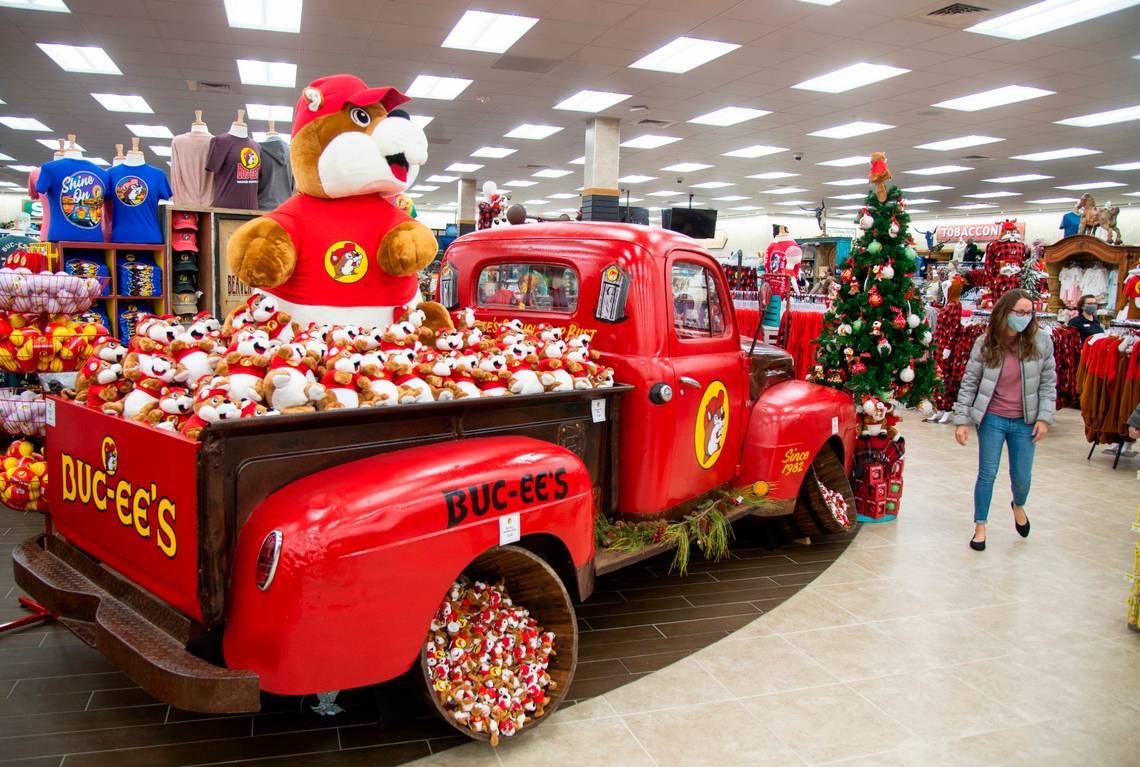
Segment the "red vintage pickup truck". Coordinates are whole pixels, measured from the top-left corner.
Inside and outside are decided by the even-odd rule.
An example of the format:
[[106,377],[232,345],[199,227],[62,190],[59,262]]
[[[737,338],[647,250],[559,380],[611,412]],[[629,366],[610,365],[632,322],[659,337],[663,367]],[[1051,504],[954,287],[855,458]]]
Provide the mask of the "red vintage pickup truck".
[[[525,550],[577,601],[589,598],[595,576],[662,549],[618,553],[595,546],[595,514],[627,520],[677,518],[713,494],[744,487],[756,502],[739,504],[733,514],[787,515],[804,535],[844,529],[823,504],[814,477],[826,474],[845,496],[856,427],[852,401],[837,391],[793,379],[788,355],[738,336],[723,270],[694,240],[670,232],[626,225],[565,223],[499,228],[459,238],[444,255],[438,299],[450,309],[469,306],[488,328],[509,318],[586,335],[618,383],[611,387],[228,421],[210,425],[197,442],[56,399],[50,409],[47,446],[51,477],[49,531],[13,553],[17,582],[152,694],[183,709],[222,712],[257,710],[260,692],[307,694],[379,683],[405,673],[419,661],[431,619],[454,580],[471,566],[494,577],[498,551]],[[573,671],[575,645],[569,635],[558,653],[562,683]],[[563,629],[575,631],[569,599]]]

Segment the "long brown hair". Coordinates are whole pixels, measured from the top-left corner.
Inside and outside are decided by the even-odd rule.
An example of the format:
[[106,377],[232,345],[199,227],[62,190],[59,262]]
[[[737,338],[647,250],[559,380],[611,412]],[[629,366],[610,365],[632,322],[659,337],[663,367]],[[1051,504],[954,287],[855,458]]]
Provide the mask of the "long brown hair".
[[[1000,367],[1008,346],[1008,317],[1017,303],[1024,298],[1032,303],[1034,299],[1027,291],[1020,289],[1012,289],[1001,296],[993,307],[988,328],[985,333],[981,351],[982,358],[986,367],[993,368]],[[1035,313],[1026,328],[1018,335],[1019,359],[1036,359],[1040,355],[1036,342],[1038,325]]]

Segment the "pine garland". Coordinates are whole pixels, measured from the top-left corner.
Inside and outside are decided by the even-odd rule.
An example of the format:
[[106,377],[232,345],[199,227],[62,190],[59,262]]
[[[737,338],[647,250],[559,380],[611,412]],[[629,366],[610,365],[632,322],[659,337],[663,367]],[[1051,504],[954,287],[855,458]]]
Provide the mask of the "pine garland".
[[600,513],[595,519],[595,534],[597,547],[613,551],[634,553],[648,546],[658,545],[675,550],[669,571],[685,575],[689,566],[691,549],[695,543],[708,561],[719,561],[728,555],[729,542],[734,536],[731,525],[726,515],[727,510],[744,502],[742,495],[719,493],[698,506],[693,512],[674,522],[659,520],[643,522],[611,521]]

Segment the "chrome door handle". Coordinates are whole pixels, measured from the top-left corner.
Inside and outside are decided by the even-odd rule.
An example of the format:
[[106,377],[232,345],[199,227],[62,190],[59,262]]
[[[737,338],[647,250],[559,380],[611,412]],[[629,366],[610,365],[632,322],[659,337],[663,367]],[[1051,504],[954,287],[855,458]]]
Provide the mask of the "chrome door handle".
[[701,388],[701,384],[695,379],[687,376],[683,376],[679,378],[680,383],[688,385],[698,389]]

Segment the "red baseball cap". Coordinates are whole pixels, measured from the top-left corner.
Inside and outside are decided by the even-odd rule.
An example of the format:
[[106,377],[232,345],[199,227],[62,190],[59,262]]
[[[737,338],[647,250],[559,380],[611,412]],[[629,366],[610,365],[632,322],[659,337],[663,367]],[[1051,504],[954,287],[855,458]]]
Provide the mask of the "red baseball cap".
[[303,89],[294,111],[293,132],[294,136],[313,119],[340,111],[347,104],[364,107],[379,103],[389,112],[398,106],[409,101],[409,97],[391,87],[370,88],[357,76],[346,74],[339,74],[316,79]]

